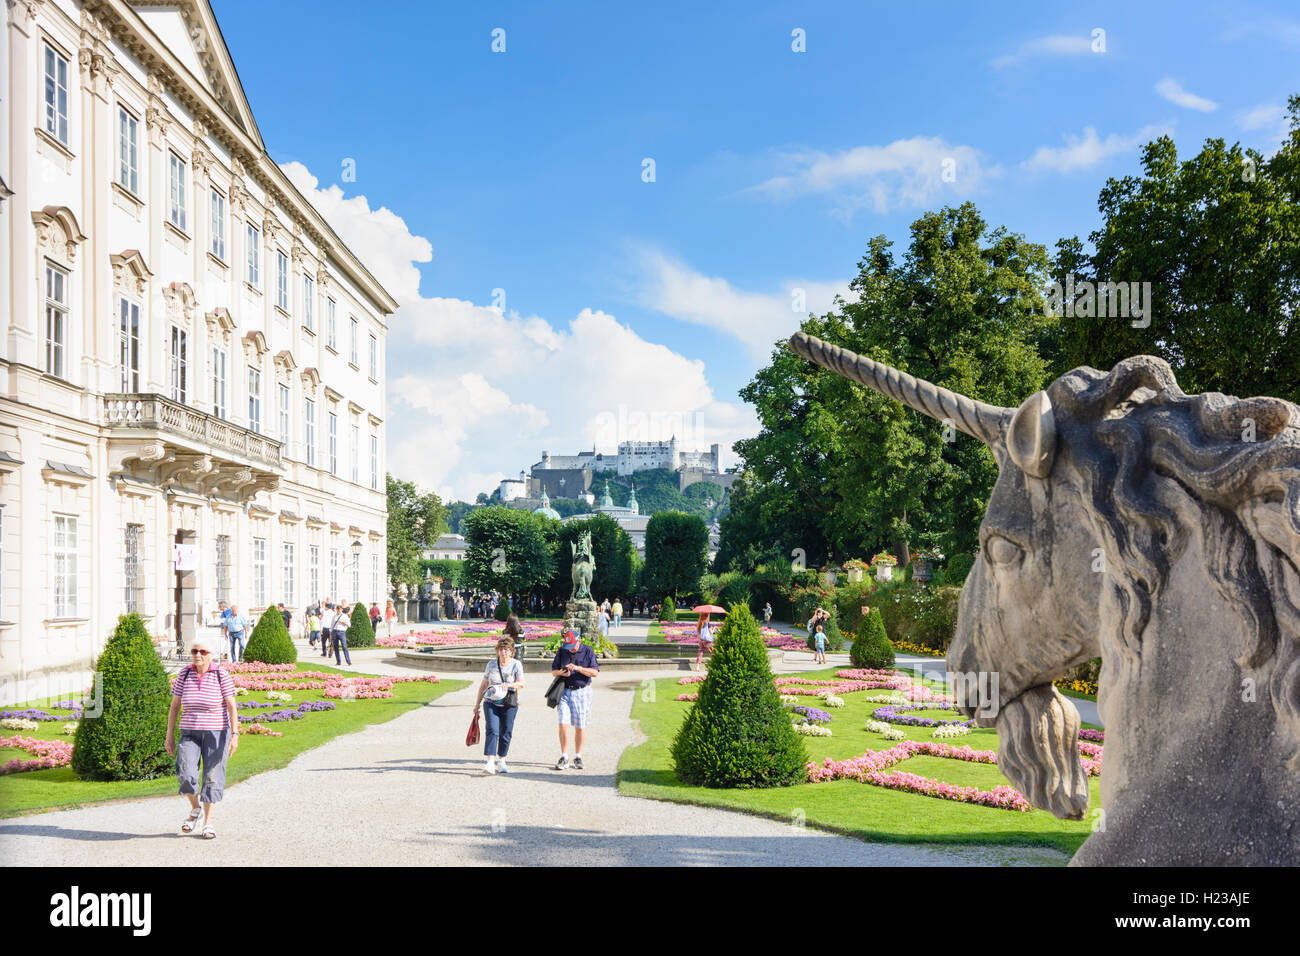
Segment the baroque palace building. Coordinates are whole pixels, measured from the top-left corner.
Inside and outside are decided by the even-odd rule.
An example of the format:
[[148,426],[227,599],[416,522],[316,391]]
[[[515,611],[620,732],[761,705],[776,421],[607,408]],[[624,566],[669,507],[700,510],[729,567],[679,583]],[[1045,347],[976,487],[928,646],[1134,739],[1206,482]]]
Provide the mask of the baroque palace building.
[[58,674],[83,682],[122,612],[136,611],[170,649],[215,626],[217,601],[233,602],[250,617],[281,601],[294,611],[297,630],[306,605],[322,597],[382,601],[386,590],[385,319],[398,305],[268,155],[207,0],[8,0],[0,108],[6,140],[0,160],[0,298],[4,303],[0,371],[0,703],[21,700]]

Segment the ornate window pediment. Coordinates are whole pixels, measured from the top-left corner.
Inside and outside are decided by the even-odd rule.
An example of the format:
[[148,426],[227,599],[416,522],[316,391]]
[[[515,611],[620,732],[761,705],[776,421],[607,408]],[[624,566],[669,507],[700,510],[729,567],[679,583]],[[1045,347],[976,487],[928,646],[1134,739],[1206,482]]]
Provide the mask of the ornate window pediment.
[[229,347],[232,335],[236,327],[236,322],[225,307],[218,307],[207,313],[205,317],[210,338],[215,342],[219,342],[224,347]]
[[297,367],[290,350],[281,350],[274,358],[277,379],[285,384],[290,384],[292,373]]
[[321,380],[317,369],[313,367],[305,367],[301,373],[301,378],[305,387],[313,394],[319,386]]
[[120,253],[111,255],[110,258],[113,270],[115,291],[129,295],[144,295],[148,280],[152,275],[139,251],[134,249],[128,249]]
[[260,363],[269,349],[265,336],[261,331],[253,330],[243,336],[243,345],[246,358],[250,363]]
[[73,265],[78,245],[87,239],[80,229],[75,216],[68,207],[50,205],[31,213],[36,230],[38,249],[51,258],[66,265]]
[[196,306],[196,299],[191,286],[184,282],[172,282],[162,291],[167,307],[168,318],[178,324],[184,324],[187,328],[193,320]]

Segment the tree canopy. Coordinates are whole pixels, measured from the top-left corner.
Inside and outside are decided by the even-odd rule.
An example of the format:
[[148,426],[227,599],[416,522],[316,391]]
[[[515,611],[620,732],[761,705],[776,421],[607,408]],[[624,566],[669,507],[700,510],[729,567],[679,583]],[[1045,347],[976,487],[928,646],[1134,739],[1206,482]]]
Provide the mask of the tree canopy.
[[394,583],[405,580],[408,585],[417,583],[420,575],[419,564],[422,552],[430,550],[445,527],[446,511],[438,495],[431,492],[422,492],[413,482],[403,481],[388,474],[386,478],[388,517],[387,522],[387,550],[389,574]]
[[647,524],[645,552],[645,577],[647,589],[656,597],[671,596],[674,601],[679,593],[696,590],[707,565],[708,531],[702,517],[668,510],[651,517]]

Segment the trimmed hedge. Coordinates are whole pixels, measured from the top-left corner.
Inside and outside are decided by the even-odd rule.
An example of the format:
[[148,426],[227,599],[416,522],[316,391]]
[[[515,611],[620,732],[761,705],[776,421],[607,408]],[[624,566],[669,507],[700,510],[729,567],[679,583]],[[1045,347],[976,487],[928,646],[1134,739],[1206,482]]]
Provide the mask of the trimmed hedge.
[[349,649],[375,646],[374,630],[371,624],[366,606],[358,601],[353,608],[350,625],[347,629],[346,636]]
[[775,687],[757,622],[745,604],[734,604],[721,627],[705,681],[700,685],[699,696],[675,737],[671,750],[676,776],[685,783],[717,788],[765,788],[806,782],[807,754],[802,740],[792,727],[790,713],[781,706],[779,693]]
[[272,664],[295,663],[297,659],[297,651],[284,624],[283,618],[277,607],[271,606],[264,611],[253,630],[243,654],[243,660]]
[[499,621],[504,622],[507,620],[512,612],[509,603],[504,595],[499,600],[494,611],[494,618]]
[[850,650],[851,663],[856,668],[867,668],[880,669],[894,667],[895,657],[893,648],[886,634],[884,623],[878,610],[873,608],[861,623],[857,636]]
[[72,770],[83,780],[113,781],[153,779],[174,772],[174,759],[165,749],[167,723],[172,697],[170,683],[139,614],[131,613],[120,617],[115,631],[98,659],[95,669],[102,679],[102,714],[97,717],[83,717],[78,725],[71,762]]
[[658,618],[659,622],[674,622],[676,619],[676,611],[675,606],[671,598],[666,596],[661,602]]

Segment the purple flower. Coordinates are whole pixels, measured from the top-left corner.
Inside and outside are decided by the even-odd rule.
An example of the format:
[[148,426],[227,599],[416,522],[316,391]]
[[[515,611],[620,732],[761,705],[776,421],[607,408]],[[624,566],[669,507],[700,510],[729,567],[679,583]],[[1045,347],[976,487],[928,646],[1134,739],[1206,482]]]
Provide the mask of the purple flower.
[[794,712],[804,716],[810,722],[820,724],[830,723],[832,719],[829,713],[819,709],[798,705],[789,708]]
[[900,704],[884,706],[876,709],[872,714],[873,719],[896,725],[924,727],[935,727],[947,725],[955,725],[971,727],[975,726],[975,720],[947,719],[937,720],[929,718],[906,716],[898,712],[902,711],[924,709],[936,709],[932,703],[918,703],[916,704]]

